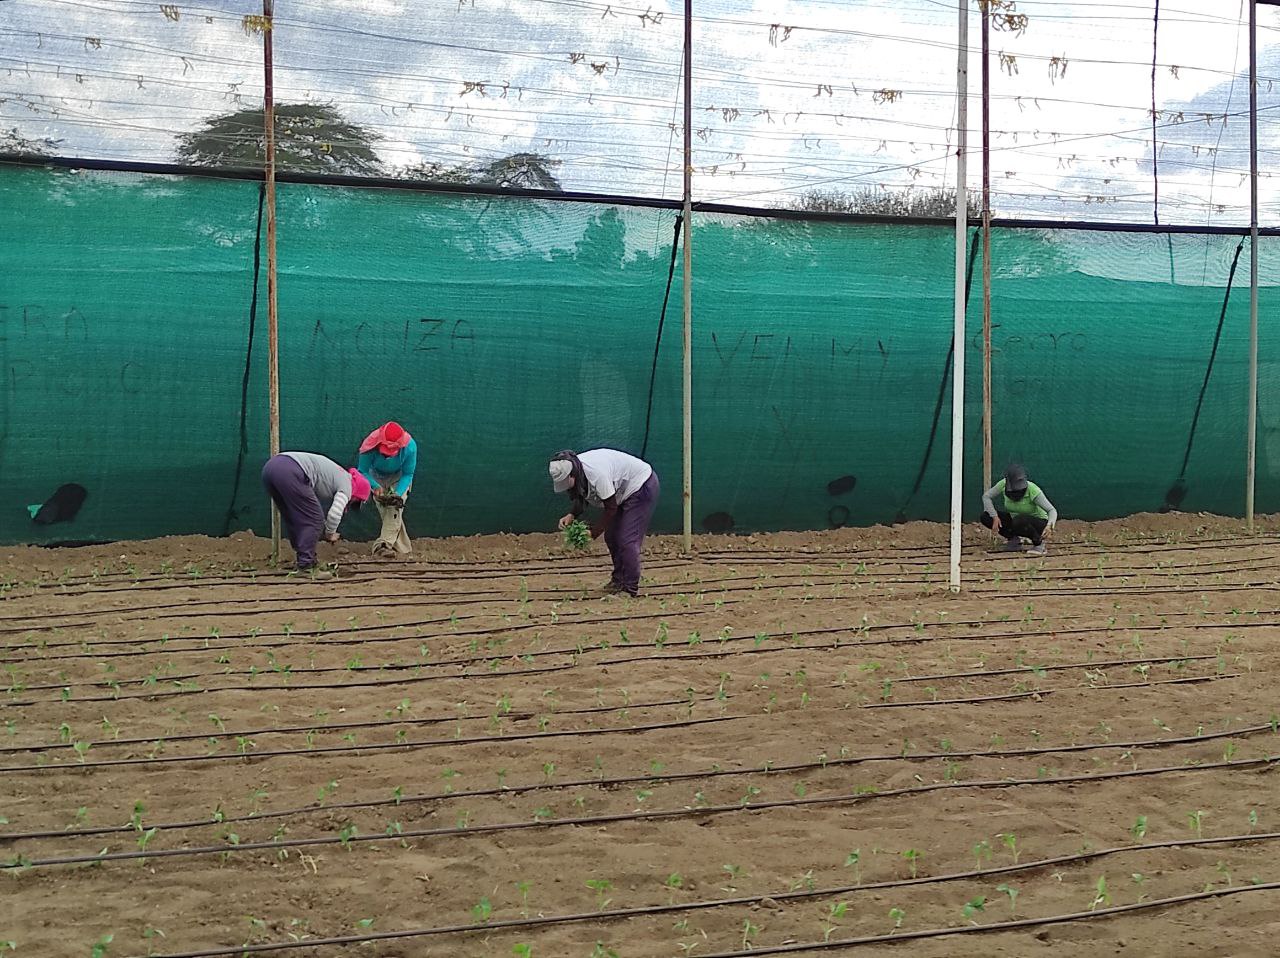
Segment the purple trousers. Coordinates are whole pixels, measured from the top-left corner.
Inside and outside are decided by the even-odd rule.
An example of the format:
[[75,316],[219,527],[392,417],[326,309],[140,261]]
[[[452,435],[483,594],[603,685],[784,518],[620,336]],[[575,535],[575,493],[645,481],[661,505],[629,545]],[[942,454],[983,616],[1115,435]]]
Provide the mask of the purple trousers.
[[618,513],[610,527],[606,530],[604,537],[613,560],[613,573],[611,582],[629,594],[637,595],[641,572],[641,557],[643,542],[658,501],[660,486],[658,477],[655,471],[641,488],[619,506]]
[[286,534],[296,554],[297,568],[302,571],[316,565],[316,549],[325,520],[321,505],[305,472],[297,461],[285,455],[277,455],[268,460],[262,471],[262,484],[281,513]]

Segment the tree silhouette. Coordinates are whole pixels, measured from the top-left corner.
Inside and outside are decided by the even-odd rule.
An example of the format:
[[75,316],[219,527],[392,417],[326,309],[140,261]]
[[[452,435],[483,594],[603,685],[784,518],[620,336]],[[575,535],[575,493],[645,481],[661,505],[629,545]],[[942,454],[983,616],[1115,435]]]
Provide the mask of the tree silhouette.
[[[332,104],[282,104],[275,108],[276,163],[279,170],[309,173],[375,176],[384,173],[383,163],[371,147],[381,138],[377,132],[347,122]],[[177,157],[180,162],[198,166],[263,168],[265,161],[263,109],[242,110],[207,119],[199,128],[178,137]]]
[[62,141],[49,138],[31,138],[24,136],[15,128],[0,130],[0,155],[21,156],[51,156]]
[[515,188],[558,192],[562,189],[558,179],[552,171],[560,166],[562,162],[537,153],[521,152],[467,166],[448,166],[437,163],[422,163],[402,169],[399,174],[402,178],[445,183],[456,183],[504,188]]
[[[956,211],[956,192],[952,189],[909,189],[896,192],[870,187],[847,192],[812,190],[785,204],[785,208],[808,212],[828,212],[920,217],[939,217],[954,216]],[[969,199],[970,211],[980,210],[977,198],[971,195]]]

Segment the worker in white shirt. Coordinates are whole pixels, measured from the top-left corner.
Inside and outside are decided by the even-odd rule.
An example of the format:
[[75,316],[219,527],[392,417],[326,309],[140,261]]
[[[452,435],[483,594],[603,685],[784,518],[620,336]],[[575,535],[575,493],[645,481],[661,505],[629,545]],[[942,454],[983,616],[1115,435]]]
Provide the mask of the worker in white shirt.
[[577,454],[569,449],[556,454],[549,463],[549,471],[556,493],[568,493],[572,506],[570,512],[561,518],[559,525],[562,530],[586,512],[588,505],[602,507],[603,515],[590,529],[593,539],[603,535],[613,560],[613,575],[605,591],[638,595],[641,570],[641,557],[643,542],[659,498],[660,486],[657,474],[649,464],[638,458],[614,449],[596,449]]

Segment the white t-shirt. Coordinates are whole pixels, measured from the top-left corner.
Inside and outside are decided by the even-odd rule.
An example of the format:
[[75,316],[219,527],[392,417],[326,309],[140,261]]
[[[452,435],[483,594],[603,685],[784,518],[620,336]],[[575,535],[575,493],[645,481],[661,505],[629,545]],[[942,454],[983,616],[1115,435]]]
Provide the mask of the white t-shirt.
[[653,473],[652,467],[641,459],[614,449],[594,449],[578,454],[588,483],[588,501],[595,506],[612,496],[616,496],[618,504],[623,503],[639,490]]

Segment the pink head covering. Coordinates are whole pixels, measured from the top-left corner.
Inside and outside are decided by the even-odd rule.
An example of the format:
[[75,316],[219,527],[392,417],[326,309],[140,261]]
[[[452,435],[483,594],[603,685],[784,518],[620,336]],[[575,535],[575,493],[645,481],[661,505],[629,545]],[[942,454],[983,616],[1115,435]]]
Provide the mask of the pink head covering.
[[350,468],[348,471],[351,477],[352,489],[352,499],[359,502],[366,502],[371,494],[371,485],[367,478],[355,468]]
[[412,438],[408,432],[396,422],[390,421],[369,434],[360,446],[360,453],[368,452],[376,447],[383,455],[392,456],[407,447]]

